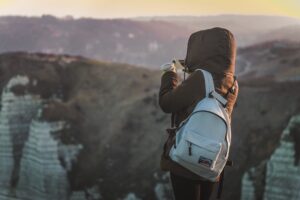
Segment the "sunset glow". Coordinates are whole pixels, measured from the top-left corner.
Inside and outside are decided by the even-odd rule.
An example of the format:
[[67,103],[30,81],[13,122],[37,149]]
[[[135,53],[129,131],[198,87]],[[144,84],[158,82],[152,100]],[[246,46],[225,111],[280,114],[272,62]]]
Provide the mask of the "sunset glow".
[[77,17],[113,18],[120,17],[151,16],[174,15],[205,15],[228,14],[249,14],[272,15],[280,15],[300,18],[300,0],[294,0],[228,0],[125,0],[62,0],[0,0],[0,15],[35,15],[50,14],[58,16],[62,16],[71,15]]

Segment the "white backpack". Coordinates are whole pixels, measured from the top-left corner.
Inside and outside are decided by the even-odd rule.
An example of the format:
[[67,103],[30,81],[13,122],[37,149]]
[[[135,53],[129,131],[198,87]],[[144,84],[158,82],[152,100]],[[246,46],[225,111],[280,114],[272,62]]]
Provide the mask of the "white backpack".
[[228,101],[215,91],[213,79],[210,73],[204,70],[201,70],[204,76],[205,82],[206,97],[200,101],[198,103],[188,118],[181,123],[176,132],[176,142],[172,147],[169,154],[170,158],[182,166],[203,178],[215,182],[225,166],[228,159],[231,140],[231,131],[230,120],[227,111],[224,107]]

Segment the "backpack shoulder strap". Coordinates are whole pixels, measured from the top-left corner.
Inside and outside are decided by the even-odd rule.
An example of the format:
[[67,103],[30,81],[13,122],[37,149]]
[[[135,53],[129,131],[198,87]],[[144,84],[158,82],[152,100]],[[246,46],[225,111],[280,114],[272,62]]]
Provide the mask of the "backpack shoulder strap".
[[227,104],[227,100],[225,98],[215,91],[215,88],[213,80],[211,73],[207,71],[202,69],[197,69],[197,71],[200,70],[202,73],[203,74],[205,83],[206,97],[213,97],[219,101],[225,108]]
[[200,69],[197,69],[197,71],[201,71],[204,77],[205,85],[205,89],[206,97],[209,97],[209,94],[215,90],[214,85],[213,79],[211,73],[208,72],[208,71]]

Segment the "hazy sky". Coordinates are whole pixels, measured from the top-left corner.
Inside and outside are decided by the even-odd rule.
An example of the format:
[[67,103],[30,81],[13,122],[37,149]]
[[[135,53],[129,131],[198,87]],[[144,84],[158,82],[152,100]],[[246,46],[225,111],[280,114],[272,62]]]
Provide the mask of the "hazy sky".
[[127,17],[141,16],[166,15],[205,15],[226,14],[230,13],[237,14],[252,14],[275,15],[282,15],[300,18],[300,0],[0,0],[0,15],[35,15],[50,14],[60,16],[72,15],[76,17],[87,17],[104,18]]

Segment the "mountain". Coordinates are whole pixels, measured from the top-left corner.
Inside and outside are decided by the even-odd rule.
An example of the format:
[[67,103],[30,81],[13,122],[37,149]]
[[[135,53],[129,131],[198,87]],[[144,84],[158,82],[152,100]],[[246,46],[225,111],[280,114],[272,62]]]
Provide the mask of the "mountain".
[[299,44],[300,26],[299,24],[294,24],[296,25],[292,25],[286,26],[272,30],[270,33],[263,34],[256,42],[256,43],[260,43],[268,41],[281,41],[298,42]]
[[299,43],[292,42],[288,41],[272,41],[270,42],[266,42],[244,48],[239,49],[237,59],[237,73],[240,79],[271,79],[275,81],[287,81],[300,80],[300,50]]
[[[159,17],[137,18],[143,20],[153,20],[164,21],[187,27],[194,32],[195,31],[206,29],[214,27],[224,27],[228,29],[233,32],[236,37],[238,46],[243,47],[251,45],[256,43],[263,42],[270,39],[270,37],[275,40],[274,31],[279,33],[275,34],[278,35],[277,39],[282,39],[284,40],[289,39],[297,41],[300,41],[299,37],[296,37],[295,30],[293,29],[299,29],[300,24],[300,20],[296,18],[285,17],[281,16],[248,15],[226,15],[204,16],[175,16]],[[293,33],[293,38],[288,36]]]
[[[0,129],[0,199],[75,199],[79,200],[92,199],[132,199],[155,200],[170,199],[171,194],[168,175],[159,169],[159,158],[166,138],[165,129],[169,126],[170,116],[160,111],[157,101],[161,72],[129,65],[97,61],[78,56],[18,52],[0,54],[0,86],[1,90]],[[272,79],[247,79],[240,79],[240,92],[238,102],[233,114],[233,136],[231,156],[235,166],[226,169],[223,199],[240,199],[243,176],[248,170],[270,157],[279,144],[281,133],[291,117],[300,112],[299,81],[276,81]]]
[[104,60],[110,62],[118,62],[131,64],[155,69],[174,58],[185,58],[187,43],[190,34],[196,31],[217,26],[228,28],[233,32],[237,39],[238,47],[245,47],[271,40],[290,40],[293,42],[300,42],[298,35],[300,20],[286,17],[270,16],[254,16],[232,15],[209,16],[195,17],[181,17],[177,16],[123,19],[99,19],[83,18],[75,19],[71,17],[59,18],[49,15],[45,15],[41,17],[30,17],[12,16],[0,17],[0,53],[19,51],[39,52],[48,53],[79,55],[95,59]]
[[58,18],[47,15],[40,17],[0,17],[0,52],[22,51],[50,53],[79,55],[109,61],[114,61],[133,64],[143,66],[157,67],[175,57],[182,57],[185,52],[185,45],[187,37],[190,33],[186,28],[170,23],[162,21],[156,21],[142,22],[129,19],[115,19],[107,20],[84,18],[77,19],[67,18]]

